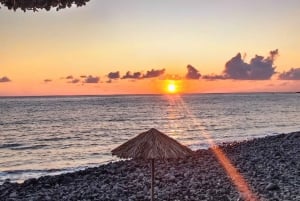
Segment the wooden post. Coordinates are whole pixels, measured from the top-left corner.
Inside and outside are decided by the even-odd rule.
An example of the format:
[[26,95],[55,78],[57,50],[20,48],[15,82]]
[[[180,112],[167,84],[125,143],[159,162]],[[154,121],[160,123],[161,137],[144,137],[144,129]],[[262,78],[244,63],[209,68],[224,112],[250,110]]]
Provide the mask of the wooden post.
[[154,201],[154,170],[155,172],[154,163],[154,159],[151,159],[151,201]]

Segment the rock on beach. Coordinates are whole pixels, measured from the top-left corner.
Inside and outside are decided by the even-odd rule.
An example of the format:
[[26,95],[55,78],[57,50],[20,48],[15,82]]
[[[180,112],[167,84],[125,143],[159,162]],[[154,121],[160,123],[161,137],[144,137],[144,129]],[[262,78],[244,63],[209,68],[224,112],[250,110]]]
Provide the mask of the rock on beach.
[[[70,201],[85,200],[103,200],[107,201],[142,200],[149,200],[150,180],[150,166],[148,161],[134,160],[129,160],[111,163],[97,167],[76,172],[53,176],[46,176],[35,179],[29,179],[20,184],[7,181],[0,187],[0,201],[13,201],[26,200],[30,201],[47,200],[66,200]],[[288,134],[283,134],[246,141],[222,144],[219,147],[226,155],[233,165],[247,182],[252,192],[258,200],[300,200],[300,131]],[[207,150],[197,150],[193,156],[178,160],[156,161],[155,188],[155,194],[156,200],[186,200],[190,201],[197,200],[225,201],[234,200],[247,200],[243,194],[239,192],[213,152],[211,148]]]

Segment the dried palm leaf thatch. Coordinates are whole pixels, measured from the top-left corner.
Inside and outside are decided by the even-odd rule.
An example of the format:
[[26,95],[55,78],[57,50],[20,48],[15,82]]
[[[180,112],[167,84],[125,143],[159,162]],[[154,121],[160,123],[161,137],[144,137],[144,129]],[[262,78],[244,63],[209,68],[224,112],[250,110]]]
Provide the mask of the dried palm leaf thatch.
[[121,158],[129,158],[146,159],[150,159],[151,163],[151,201],[155,200],[154,199],[154,174],[155,170],[154,165],[154,159],[171,159],[182,158],[187,156],[193,154],[193,151],[171,138],[157,130],[153,128],[142,133],[130,140],[121,145],[113,150],[112,149],[112,154],[120,157]]
[[159,131],[153,128],[148,131],[142,133],[130,140],[121,145],[113,150],[112,149],[112,154],[120,157],[121,158],[129,158],[150,159],[161,159],[178,158],[182,158],[192,154],[193,151],[171,138]]
[[37,11],[40,9],[44,9],[48,11],[52,8],[56,8],[56,10],[65,9],[63,8],[71,7],[74,3],[77,7],[86,5],[87,2],[89,2],[89,0],[0,0],[0,4],[4,5],[6,7],[11,10],[12,8],[15,12],[18,9],[20,9],[24,11],[29,10]]

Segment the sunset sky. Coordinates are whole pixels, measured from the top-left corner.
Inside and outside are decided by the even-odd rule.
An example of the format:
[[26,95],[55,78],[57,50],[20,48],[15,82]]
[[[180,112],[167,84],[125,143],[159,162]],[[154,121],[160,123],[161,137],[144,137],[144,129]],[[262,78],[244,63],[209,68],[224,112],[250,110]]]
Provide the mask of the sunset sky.
[[165,93],[167,83],[173,79],[181,93],[249,92],[300,91],[300,0],[255,0],[251,1],[231,0],[213,0],[207,1],[187,0],[92,0],[86,6],[78,8],[75,7],[58,11],[54,9],[49,12],[43,10],[36,12],[18,10],[14,12],[2,6],[0,10],[0,96],[30,95],[137,94]]

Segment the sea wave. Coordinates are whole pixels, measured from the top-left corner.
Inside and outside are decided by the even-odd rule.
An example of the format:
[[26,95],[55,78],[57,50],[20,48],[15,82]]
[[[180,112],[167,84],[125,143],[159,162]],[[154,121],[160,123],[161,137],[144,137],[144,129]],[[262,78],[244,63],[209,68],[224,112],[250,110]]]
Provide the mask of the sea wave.
[[[66,171],[74,171],[77,167],[90,166],[117,159],[111,155],[111,150],[140,133],[152,128],[156,128],[193,149],[206,149],[210,146],[205,139],[204,133],[209,134],[214,143],[218,143],[244,140],[279,133],[285,133],[300,130],[299,124],[300,120],[300,106],[299,95],[293,93],[275,94],[262,93],[258,94],[213,94],[183,95],[171,101],[166,96],[114,96],[106,97],[102,96],[80,97],[54,97],[0,98],[0,105],[6,104],[5,110],[1,110],[0,159],[0,181],[7,177],[14,181],[18,181],[29,178]],[[18,169],[20,171],[1,173],[3,169],[8,170]],[[46,170],[53,167],[58,169]]]
[[45,141],[46,142],[51,141],[55,141],[68,140],[73,138],[71,137],[54,137],[52,138],[47,138],[37,139],[37,141],[43,141],[41,142]]
[[33,150],[37,149],[41,149],[48,146],[49,145],[38,144],[40,145],[25,146],[12,147],[9,149],[14,150],[31,150],[29,149]]
[[3,144],[0,144],[0,149],[12,148],[16,147],[23,146],[23,144],[17,143],[7,143]]

